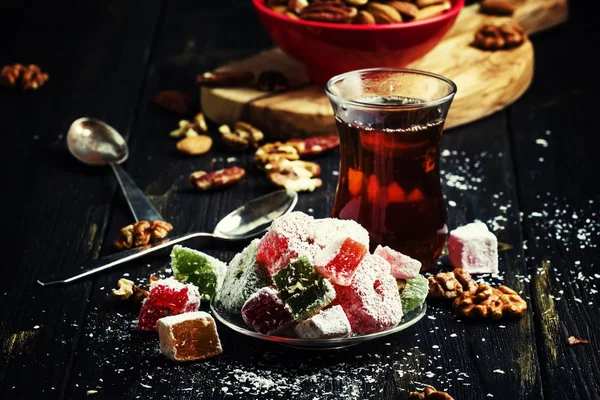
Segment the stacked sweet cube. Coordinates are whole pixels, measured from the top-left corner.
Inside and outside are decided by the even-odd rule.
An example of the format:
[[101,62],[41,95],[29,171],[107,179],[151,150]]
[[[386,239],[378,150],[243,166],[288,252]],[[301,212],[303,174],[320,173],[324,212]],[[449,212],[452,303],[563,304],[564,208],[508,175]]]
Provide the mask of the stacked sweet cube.
[[[275,220],[261,239],[256,239],[232,260],[227,269],[221,288],[216,294],[216,299],[228,312],[241,314],[246,324],[257,332],[273,335],[315,339],[354,336],[384,331],[397,325],[405,313],[423,304],[427,293],[427,279],[420,275],[420,263],[389,248],[380,246],[371,254],[369,250],[369,236],[367,231],[354,221],[331,218],[317,219],[296,210]],[[404,292],[400,294],[398,280],[403,282]]]
[[196,250],[175,244],[171,252],[172,277],[157,280],[151,283],[149,292],[141,306],[136,329],[142,331],[158,331],[161,352],[170,359],[176,361],[192,361],[205,359],[221,354],[222,349],[215,322],[210,314],[198,310],[202,300],[210,300],[221,287],[227,267],[222,261]]

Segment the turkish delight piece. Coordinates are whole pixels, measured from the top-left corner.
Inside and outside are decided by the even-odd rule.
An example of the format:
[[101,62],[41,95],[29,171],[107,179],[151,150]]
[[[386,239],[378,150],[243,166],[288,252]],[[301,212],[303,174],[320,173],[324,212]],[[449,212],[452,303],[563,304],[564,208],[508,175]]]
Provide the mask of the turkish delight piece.
[[283,301],[279,296],[276,290],[271,287],[263,287],[249,297],[241,309],[242,317],[245,323],[250,327],[256,331],[265,334],[275,334],[284,329],[293,321],[292,316],[285,306]]
[[403,313],[405,314],[417,308],[424,303],[429,291],[429,283],[428,279],[421,275],[418,275],[414,278],[410,279],[406,279],[404,288],[400,295]]
[[336,338],[349,336],[351,332],[351,327],[347,317],[341,306],[336,305],[320,311],[311,317],[299,323],[294,327],[294,331],[297,337],[305,339],[313,339]]
[[143,300],[139,315],[136,329],[144,331],[157,331],[157,320],[166,316],[196,311],[200,304],[201,298],[197,288],[191,284],[184,284],[178,281],[173,277],[158,280],[151,283],[148,296]]
[[264,264],[270,276],[271,276],[293,261],[304,255],[312,259],[316,248],[312,244],[314,240],[314,233],[312,226],[314,220],[311,216],[299,211],[295,211],[280,217],[273,221],[267,232],[259,241],[257,251],[257,261]]
[[478,221],[457,228],[451,231],[449,235],[448,248],[448,253],[450,261],[454,268],[461,268],[472,274],[485,273],[498,274],[498,247],[497,239],[493,232],[489,231],[485,223]]
[[348,237],[336,240],[332,242],[323,249],[319,251],[315,257],[315,268],[320,274],[329,279],[333,283],[344,286],[348,286],[351,282],[356,269],[368,250],[364,245]]
[[359,334],[368,334],[386,330],[398,324],[402,317],[403,313],[396,279],[390,274],[391,266],[384,258],[373,254],[367,254],[361,262],[349,286],[335,286],[337,296],[333,304],[342,306],[349,320],[353,332]]
[[174,277],[179,281],[183,283],[190,283],[196,286],[203,300],[210,300],[221,286],[224,278],[227,267],[225,263],[209,255],[194,249],[189,248],[179,245],[174,245],[171,251],[171,266],[173,270]]
[[235,255],[228,265],[223,282],[220,289],[215,293],[215,301],[228,312],[235,314],[239,314],[243,305],[250,296],[261,288],[270,285],[270,279],[264,267],[256,262],[256,251],[259,239],[254,239],[240,252]]
[[389,262],[391,266],[391,273],[395,278],[402,279],[413,279],[419,274],[421,267],[421,262],[399,252],[387,246],[378,245],[374,252],[374,254],[381,256]]
[[171,360],[178,361],[192,361],[210,358],[222,354],[222,347],[214,319],[210,314],[202,311],[196,311],[161,318],[157,322],[158,331],[161,353]]
[[292,316],[295,321],[301,321],[310,317],[318,312],[330,304],[336,296],[336,292],[333,286],[329,280],[325,278],[319,278],[316,282],[307,287],[303,290],[293,295],[286,299],[285,306]]
[[369,233],[364,227],[355,221],[350,219],[328,218],[314,219],[313,227],[315,234],[315,243],[322,249],[332,242],[338,239],[344,239],[348,237],[361,244],[368,249],[369,247]]
[[301,256],[300,258],[292,262],[285,267],[274,274],[272,278],[274,284],[282,298],[286,300],[290,296],[303,290],[310,285],[315,283],[319,277],[309,259],[305,256]]

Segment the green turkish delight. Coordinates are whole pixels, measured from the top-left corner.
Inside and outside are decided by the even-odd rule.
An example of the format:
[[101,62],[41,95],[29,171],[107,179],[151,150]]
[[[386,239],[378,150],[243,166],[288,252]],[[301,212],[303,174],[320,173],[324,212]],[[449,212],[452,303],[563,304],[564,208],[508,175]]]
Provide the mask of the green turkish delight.
[[235,255],[229,264],[226,271],[222,286],[216,294],[215,301],[219,302],[221,307],[230,312],[236,314],[240,313],[243,305],[253,293],[257,292],[259,289],[270,285],[270,279],[267,272],[262,265],[258,264],[256,260],[256,252],[259,239],[255,239],[239,253]]
[[190,283],[196,286],[201,296],[202,300],[210,300],[222,285],[227,267],[225,263],[209,255],[194,249],[188,248],[180,245],[176,245],[172,248],[171,255],[171,265],[175,279],[183,283]]
[[335,289],[328,279],[324,278],[320,278],[315,282],[308,286],[303,290],[292,295],[286,300],[286,307],[296,321],[302,321],[312,316],[331,303],[336,295]]
[[319,277],[310,261],[307,257],[303,256],[272,275],[274,285],[280,293],[281,296],[285,299],[289,298],[292,294],[298,293],[317,281]]
[[429,286],[429,280],[420,274],[412,279],[406,279],[406,284],[400,296],[403,312],[406,313],[417,308],[424,303],[428,294]]

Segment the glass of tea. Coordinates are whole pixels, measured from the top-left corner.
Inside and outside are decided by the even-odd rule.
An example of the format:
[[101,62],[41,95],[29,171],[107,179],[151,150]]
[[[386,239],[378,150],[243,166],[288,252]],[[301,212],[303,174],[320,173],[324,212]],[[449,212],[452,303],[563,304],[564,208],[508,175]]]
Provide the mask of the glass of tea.
[[440,75],[419,70],[378,68],[353,71],[331,78],[326,86],[326,92],[332,105],[340,138],[340,168],[337,187],[331,217],[355,220],[370,232],[372,252],[377,245],[387,246],[422,262],[422,271],[432,268],[442,251],[448,235],[446,207],[441,188],[439,165],[440,142],[446,117],[457,88],[454,82]]

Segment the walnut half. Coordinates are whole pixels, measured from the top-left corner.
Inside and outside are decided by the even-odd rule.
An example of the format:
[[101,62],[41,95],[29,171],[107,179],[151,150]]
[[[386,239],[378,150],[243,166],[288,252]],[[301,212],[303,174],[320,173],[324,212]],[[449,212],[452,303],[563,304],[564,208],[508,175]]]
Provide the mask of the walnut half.
[[497,50],[508,49],[520,46],[525,40],[525,31],[520,25],[515,22],[509,22],[497,26],[489,24],[484,25],[476,32],[472,46],[485,50]]
[[527,308],[527,304],[514,290],[502,285],[496,288],[480,283],[475,291],[464,292],[454,300],[452,306],[456,314],[463,317],[485,319],[498,320],[507,317],[519,317],[524,314]]
[[410,392],[408,398],[410,400],[455,400],[448,393],[441,391],[436,390],[433,386],[426,385],[423,392]]
[[120,230],[118,238],[113,243],[114,247],[120,250],[128,249],[139,246],[146,245],[152,241],[162,239],[167,236],[168,233],[173,230],[173,226],[169,222],[158,220],[154,220],[150,222],[144,220],[128,225]]
[[443,301],[450,301],[450,302],[460,295],[465,292],[474,290],[477,288],[477,284],[470,274],[464,269],[457,268],[448,272],[439,272],[434,276],[428,278],[429,282],[429,291],[428,296],[430,300]]
[[13,87],[19,85],[24,89],[36,89],[42,86],[48,79],[48,74],[42,72],[39,66],[33,64],[26,66],[18,64],[4,66],[0,71],[0,86]]

